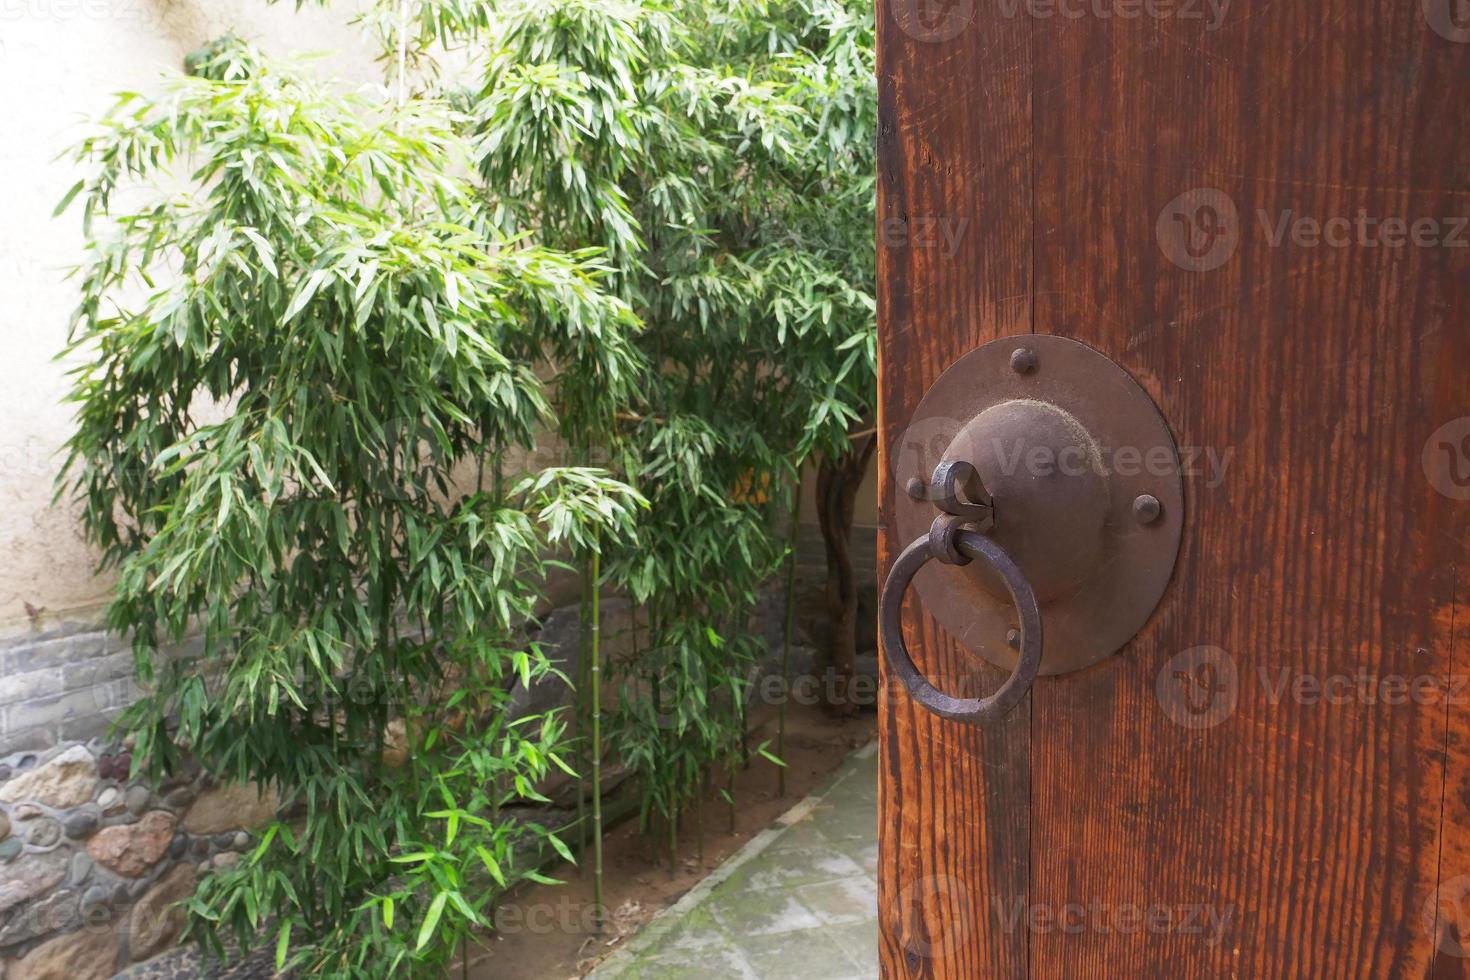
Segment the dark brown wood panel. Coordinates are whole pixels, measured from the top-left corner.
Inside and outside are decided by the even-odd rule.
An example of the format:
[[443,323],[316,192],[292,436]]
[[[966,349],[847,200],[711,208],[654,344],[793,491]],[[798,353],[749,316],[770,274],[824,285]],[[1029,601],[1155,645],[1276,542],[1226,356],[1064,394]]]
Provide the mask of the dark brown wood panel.
[[[1467,252],[1444,245],[1373,246],[1368,218],[1443,221],[1468,212],[1465,49],[1432,33],[1417,5],[1390,0],[1335,0],[1316,4],[1237,4],[1214,31],[1184,20],[1056,20],[1037,38],[1035,220],[1056,233],[1038,236],[1034,276],[1037,331],[1066,334],[1109,352],[1145,381],[1182,443],[1231,460],[1221,480],[1207,469],[1188,480],[1190,515],[1174,588],[1150,630],[1114,662],[1034,691],[1035,767],[1034,777],[1032,899],[1043,905],[1131,902],[1169,912],[1175,923],[1209,909],[1224,927],[1143,929],[1125,938],[1093,928],[1033,937],[1033,976],[1425,976],[1435,946],[1420,913],[1438,883],[1447,703],[1437,695],[1386,704],[1393,678],[1448,677],[1454,639],[1441,611],[1454,603],[1454,566],[1466,553],[1463,512],[1446,508],[1421,468],[1422,447],[1438,424],[1464,412],[1470,372],[1462,341],[1470,308]],[[1234,710],[1209,729],[1179,726],[1161,708],[1159,678],[1175,656],[1204,645],[1221,649],[1236,669]],[[1297,222],[1336,219],[1332,240]],[[1458,365],[1459,393],[1441,382],[1447,361]],[[1214,215],[1220,253],[1207,255]],[[1311,684],[1335,685],[1328,701]]]
[[[879,268],[880,392],[880,523],[890,529],[894,461],[901,452],[929,452],[930,433],[906,433],[907,422],[924,391],[953,360],[986,340],[1031,329],[1030,274],[1030,24],[961,5],[936,5],[927,0],[891,0],[880,4]],[[1028,938],[1024,931],[992,932],[983,927],[994,896],[1025,897],[1028,871],[1029,707],[1024,705],[1000,728],[984,732],[949,725],[912,706],[897,684],[885,684],[881,722],[885,758],[880,782],[881,958],[888,976],[1014,977],[1025,974]],[[919,665],[934,677],[961,676],[997,686],[999,674],[983,670],[910,600],[906,612],[909,643]],[[902,545],[885,529],[880,541],[880,565],[885,565]],[[956,9],[966,19],[954,37],[948,34]]]
[[[1047,5],[949,2],[968,19],[954,37],[917,39],[899,23],[933,6],[922,0],[891,0],[879,11],[882,120],[880,218],[974,217],[955,255],[890,242],[880,253],[883,437],[890,458],[901,450],[908,413],[946,365],[986,339],[1033,330],[1075,337],[1108,353],[1141,379],[1194,459],[1184,547],[1171,591],[1146,631],[1118,657],[1081,674],[1039,681],[1030,701],[1000,729],[976,733],[926,717],[898,691],[884,706],[882,957],[887,975],[965,977],[1470,977],[1470,506],[1434,459],[1469,466],[1470,359],[1470,35],[1445,30],[1434,0],[1230,3],[1219,21],[1141,15],[1064,17]],[[910,641],[932,676],[960,675],[975,664],[909,602]],[[951,955],[907,955],[940,926],[966,936]],[[1226,686],[1200,691],[1193,668],[1207,646]],[[1181,715],[1182,697],[1206,696],[1215,713]],[[931,878],[958,886],[905,902]],[[886,465],[880,501],[896,492]]]

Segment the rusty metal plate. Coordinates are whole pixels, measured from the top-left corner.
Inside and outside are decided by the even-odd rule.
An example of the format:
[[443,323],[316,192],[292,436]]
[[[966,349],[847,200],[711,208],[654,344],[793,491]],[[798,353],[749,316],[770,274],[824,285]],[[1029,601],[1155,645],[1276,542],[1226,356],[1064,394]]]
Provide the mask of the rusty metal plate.
[[[967,460],[977,469],[994,510],[988,534],[1012,556],[1031,582],[1040,604],[1045,637],[1040,674],[1053,675],[1084,669],[1116,653],[1142,629],[1165,593],[1178,556],[1184,520],[1184,491],[1178,451],[1167,424],[1150,397],[1128,372],[1095,349],[1066,338],[1030,335],[996,340],[961,357],[928,390],[891,458],[897,527],[904,544],[925,536],[938,513],[927,485],[941,461]],[[1016,668],[1015,612],[1002,581],[980,565],[958,567],[932,562],[916,574],[913,585],[924,608],[967,648],[1006,671]]]

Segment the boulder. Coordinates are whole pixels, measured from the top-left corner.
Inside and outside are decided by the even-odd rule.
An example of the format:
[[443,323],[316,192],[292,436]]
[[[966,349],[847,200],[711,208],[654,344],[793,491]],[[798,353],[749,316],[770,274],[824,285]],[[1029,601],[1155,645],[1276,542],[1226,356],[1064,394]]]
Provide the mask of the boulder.
[[185,912],[176,904],[192,893],[195,879],[194,869],[186,863],[176,866],[160,879],[134,906],[129,921],[129,953],[132,961],[137,962],[152,957],[171,945],[180,933],[185,923]]
[[0,785],[0,802],[15,803],[25,800],[35,801],[54,808],[68,808],[78,806],[91,800],[97,787],[98,773],[96,760],[86,748],[78,745],[66,750],[39,767],[23,773]]
[[229,830],[256,827],[273,819],[279,806],[279,801],[273,786],[262,795],[254,784],[220,784],[200,795],[183,818],[183,828],[193,835],[220,833]]
[[78,894],[71,890],[60,890],[31,903],[10,918],[0,930],[0,946],[9,946],[59,931],[69,929],[78,924]]
[[[574,679],[579,676],[581,647],[580,607],[573,605],[556,609],[547,616],[536,639],[544,654],[554,667],[568,678]],[[542,714],[571,704],[575,698],[573,692],[566,682],[554,674],[548,674],[535,681],[527,688],[518,680],[512,685],[506,713],[509,720],[516,720],[527,716]]]
[[51,890],[65,878],[67,863],[66,856],[56,851],[39,854],[29,854],[20,857],[6,868],[4,876],[0,878],[0,913],[4,913],[19,905]]
[[155,810],[144,815],[137,823],[104,828],[87,842],[87,854],[98,864],[126,877],[134,878],[141,877],[166,854],[172,840],[177,819],[167,811]]
[[111,929],[86,928],[54,938],[34,948],[22,959],[11,964],[6,980],[106,980],[112,976],[117,954],[116,939]]

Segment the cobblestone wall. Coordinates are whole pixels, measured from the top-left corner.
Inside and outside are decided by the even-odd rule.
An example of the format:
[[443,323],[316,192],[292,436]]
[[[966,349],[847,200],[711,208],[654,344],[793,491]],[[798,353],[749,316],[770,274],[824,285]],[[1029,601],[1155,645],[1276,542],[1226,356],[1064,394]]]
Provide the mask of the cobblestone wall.
[[0,759],[0,969],[5,980],[100,979],[170,949],[183,926],[183,914],[173,904],[190,893],[199,873],[237,862],[255,843],[247,829],[271,820],[278,806],[274,794],[247,787],[218,784],[194,768],[154,789],[127,780],[132,760],[128,747],[98,738],[41,752],[20,751]]

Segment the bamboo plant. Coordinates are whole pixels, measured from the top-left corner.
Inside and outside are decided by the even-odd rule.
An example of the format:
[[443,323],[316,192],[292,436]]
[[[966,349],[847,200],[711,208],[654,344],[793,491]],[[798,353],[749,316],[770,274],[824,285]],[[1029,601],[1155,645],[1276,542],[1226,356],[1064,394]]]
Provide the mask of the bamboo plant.
[[[579,540],[614,539],[630,530],[642,498],[596,469],[536,471],[502,494],[486,492],[467,479],[481,453],[529,449],[548,412],[545,387],[530,363],[509,357],[552,317],[567,327],[623,336],[637,325],[627,306],[603,289],[604,271],[587,255],[487,243],[453,118],[442,104],[416,98],[388,105],[349,98],[233,40],[206,52],[157,100],[127,94],[76,151],[91,175],[73,189],[90,241],[71,350],[77,419],[65,487],[81,499],[84,527],[118,577],[107,625],[131,637],[142,697],[120,721],[135,736],[134,767],[162,777],[192,754],[217,778],[272,788],[282,810],[239,866],[211,871],[188,903],[192,931],[217,950],[226,931],[249,949],[268,927],[280,966],[328,976],[438,975],[499,890],[536,875],[536,843],[570,854],[554,833],[530,823],[489,818],[500,804],[540,800],[536,787],[562,760],[564,723],[557,716],[508,717],[510,683],[532,683],[553,669],[524,633],[548,550]],[[195,629],[204,639],[199,656],[165,654]],[[182,177],[182,189],[166,196],[149,188]]]

